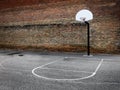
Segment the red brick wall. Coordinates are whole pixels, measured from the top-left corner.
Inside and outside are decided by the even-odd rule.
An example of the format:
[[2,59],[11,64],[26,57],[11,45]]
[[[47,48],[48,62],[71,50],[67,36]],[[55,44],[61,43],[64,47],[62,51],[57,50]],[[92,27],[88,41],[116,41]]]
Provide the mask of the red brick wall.
[[30,5],[41,4],[53,3],[65,1],[73,1],[71,0],[0,0],[0,9],[8,8],[12,8],[20,6],[25,6],[28,5],[26,6]]
[[79,0],[73,1],[75,0],[69,0],[71,1],[66,1],[55,3],[51,2],[50,4],[49,0],[46,4],[43,4],[28,6],[13,8],[5,9],[1,9],[0,14],[0,43],[1,47],[18,48],[40,48],[38,49],[45,48],[50,50],[71,51],[85,51],[86,49],[86,26],[81,24],[79,28],[78,22],[75,21],[75,15],[80,9],[85,8],[90,9],[94,14],[94,20],[90,22],[91,28],[91,42],[92,52],[103,52],[110,53],[114,52],[115,53],[119,53],[120,51],[120,17],[119,19],[120,12],[119,5],[119,0],[108,0],[110,1],[104,0],[87,0],[85,3],[85,0],[81,1]]

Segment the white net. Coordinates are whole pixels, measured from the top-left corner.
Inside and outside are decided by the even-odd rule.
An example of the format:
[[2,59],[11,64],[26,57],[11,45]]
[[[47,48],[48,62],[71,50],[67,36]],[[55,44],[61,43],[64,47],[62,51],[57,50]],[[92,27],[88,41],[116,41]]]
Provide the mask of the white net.
[[80,21],[83,23],[84,23],[86,18],[84,17],[80,17]]

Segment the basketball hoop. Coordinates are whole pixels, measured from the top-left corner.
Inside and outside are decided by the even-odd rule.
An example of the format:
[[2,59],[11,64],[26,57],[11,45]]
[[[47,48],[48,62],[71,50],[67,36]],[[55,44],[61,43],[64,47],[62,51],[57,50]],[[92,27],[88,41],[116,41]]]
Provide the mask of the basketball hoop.
[[75,17],[76,18],[76,22],[77,21],[83,22],[88,21],[93,19],[93,15],[91,11],[85,9],[81,9],[83,10],[78,11]]
[[81,10],[77,13],[75,17],[76,19],[76,21],[78,21],[82,23],[85,23],[87,26],[87,55],[90,56],[91,56],[90,53],[90,36],[89,23],[88,21],[93,19],[93,15],[91,11],[84,9],[82,10]]

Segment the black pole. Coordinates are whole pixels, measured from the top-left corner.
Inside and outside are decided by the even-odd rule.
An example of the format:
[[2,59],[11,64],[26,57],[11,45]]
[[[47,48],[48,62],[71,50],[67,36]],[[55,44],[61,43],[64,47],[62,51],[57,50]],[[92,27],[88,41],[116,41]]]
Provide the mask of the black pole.
[[85,22],[87,26],[87,54],[89,57],[90,53],[90,33],[89,26],[90,26],[88,22],[86,20]]

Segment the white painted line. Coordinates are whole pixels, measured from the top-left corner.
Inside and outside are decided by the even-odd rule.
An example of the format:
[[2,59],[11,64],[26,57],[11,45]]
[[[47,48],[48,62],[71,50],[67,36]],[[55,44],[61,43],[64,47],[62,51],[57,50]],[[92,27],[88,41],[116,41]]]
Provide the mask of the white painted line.
[[94,72],[96,74],[103,62],[103,60],[102,58],[99,64]]
[[48,63],[35,68],[32,70],[32,74],[40,78],[41,77],[42,79],[42,76],[36,74],[35,71],[36,70],[40,68],[41,69],[43,67],[56,62],[58,61],[54,61],[49,63]]
[[50,78],[42,76],[39,75],[35,73],[35,70],[40,69],[41,69],[46,66],[54,63],[58,61],[51,62],[43,65],[35,68],[32,70],[32,74],[37,77],[40,78],[48,80],[52,80],[53,82],[53,80],[60,81],[70,81],[81,80],[90,78],[96,75],[97,72],[102,64],[103,60],[102,58],[101,60],[94,72],[90,75],[85,77],[72,79],[64,79]]

